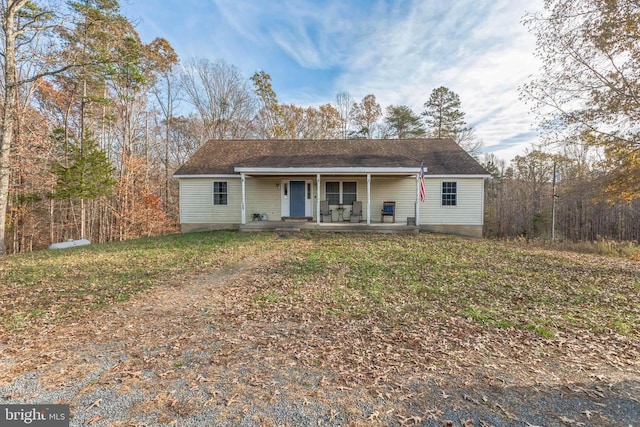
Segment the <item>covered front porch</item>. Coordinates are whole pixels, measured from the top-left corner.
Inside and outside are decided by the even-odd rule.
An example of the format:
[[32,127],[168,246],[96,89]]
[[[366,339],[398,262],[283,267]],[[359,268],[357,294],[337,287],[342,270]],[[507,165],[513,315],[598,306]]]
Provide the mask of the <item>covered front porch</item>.
[[259,220],[253,221],[240,225],[240,232],[280,231],[285,232],[312,231],[325,232],[350,232],[400,234],[415,234],[419,233],[419,227],[415,225],[408,225],[405,223],[370,223],[334,222],[318,223],[312,220],[300,219],[284,219],[279,221],[271,220],[263,221]]
[[[254,230],[293,227],[290,223],[297,219],[295,228],[310,229],[315,228],[329,231],[378,230],[383,232],[387,229],[385,224],[394,222],[394,226],[419,226],[419,205],[418,201],[419,183],[418,174],[415,168],[370,168],[366,171],[349,168],[316,169],[280,168],[267,170],[258,168],[235,168],[240,174],[240,217],[241,229]],[[383,206],[390,200],[394,206],[393,215],[382,215]],[[359,203],[358,216],[353,218],[354,204]]]

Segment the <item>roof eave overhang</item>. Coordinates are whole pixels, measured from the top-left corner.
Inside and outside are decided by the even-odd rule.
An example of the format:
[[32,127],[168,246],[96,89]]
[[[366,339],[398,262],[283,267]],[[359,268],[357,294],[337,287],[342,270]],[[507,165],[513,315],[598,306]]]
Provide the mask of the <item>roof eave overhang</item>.
[[235,171],[242,174],[259,175],[289,175],[312,174],[325,174],[364,175],[368,174],[385,175],[402,175],[419,173],[420,167],[327,167],[234,167]]
[[237,174],[174,174],[173,177],[177,179],[194,179],[201,178],[199,179],[206,178],[237,178],[241,177]]
[[[420,172],[412,168],[394,168],[391,172],[386,167],[384,171],[369,168],[364,171],[354,171],[354,168],[342,168],[343,170],[337,170],[337,168],[322,170],[315,168],[311,171],[301,171],[300,168],[291,168],[284,171],[280,169],[277,171],[264,171],[256,172],[255,168],[246,168],[251,170],[244,170],[245,168],[238,168],[237,174],[186,174],[174,175],[173,177],[177,179],[229,179],[240,178],[240,174],[253,175],[294,175],[309,174],[334,175],[338,174],[349,175],[365,175],[369,173],[376,175],[414,175]],[[454,173],[450,174],[427,174],[424,178],[431,179],[462,179],[479,178],[483,179],[492,177],[488,174],[459,174]]]
[[449,179],[456,178],[460,179],[467,178],[480,178],[484,179],[487,178],[491,178],[491,174],[435,174],[431,175],[427,175],[424,177],[428,178],[437,179],[439,178],[444,179]]

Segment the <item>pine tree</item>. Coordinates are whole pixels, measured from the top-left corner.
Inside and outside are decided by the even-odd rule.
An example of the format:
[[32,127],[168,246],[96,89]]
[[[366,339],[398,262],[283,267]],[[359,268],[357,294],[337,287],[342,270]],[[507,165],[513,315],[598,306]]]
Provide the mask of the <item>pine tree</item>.
[[[61,199],[80,202],[81,208],[80,234],[84,239],[86,218],[85,208],[85,200],[94,199],[111,194],[116,182],[113,176],[115,169],[107,157],[106,153],[100,149],[91,134],[87,133],[83,142],[71,138],[63,147],[66,151],[67,163],[58,162],[53,165],[52,171],[56,177],[56,185],[51,197],[57,199]],[[60,144],[64,137],[64,131],[58,128],[54,133],[53,138]]]
[[385,123],[389,130],[389,136],[400,139],[413,138],[421,138],[425,136],[426,132],[423,124],[418,116],[407,106],[399,106],[389,105],[386,109]]
[[461,109],[461,102],[459,97],[456,93],[445,87],[441,86],[433,90],[428,101],[424,104],[425,110],[422,114],[425,118],[426,125],[431,135],[436,138],[451,138],[455,140],[457,136],[466,130],[465,114]]

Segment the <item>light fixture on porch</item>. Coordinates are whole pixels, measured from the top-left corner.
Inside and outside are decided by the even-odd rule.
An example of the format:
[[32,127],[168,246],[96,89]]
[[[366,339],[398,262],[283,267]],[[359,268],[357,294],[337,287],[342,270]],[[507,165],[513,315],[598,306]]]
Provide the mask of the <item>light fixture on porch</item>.
[[280,187],[280,183],[276,183],[276,189],[278,189],[279,191]]

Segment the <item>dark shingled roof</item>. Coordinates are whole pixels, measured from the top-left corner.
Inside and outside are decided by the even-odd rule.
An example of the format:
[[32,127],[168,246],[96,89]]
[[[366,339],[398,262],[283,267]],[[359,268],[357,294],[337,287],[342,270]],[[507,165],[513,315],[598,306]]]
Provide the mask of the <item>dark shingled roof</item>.
[[351,139],[349,140],[211,140],[205,143],[189,160],[176,171],[174,175],[235,174],[234,167],[278,168],[279,167],[305,168],[357,167],[396,168],[419,168],[423,161],[429,175],[451,174],[456,175],[475,175],[488,173],[481,165],[451,139],[413,139],[409,140],[387,139],[382,140],[364,139]]

